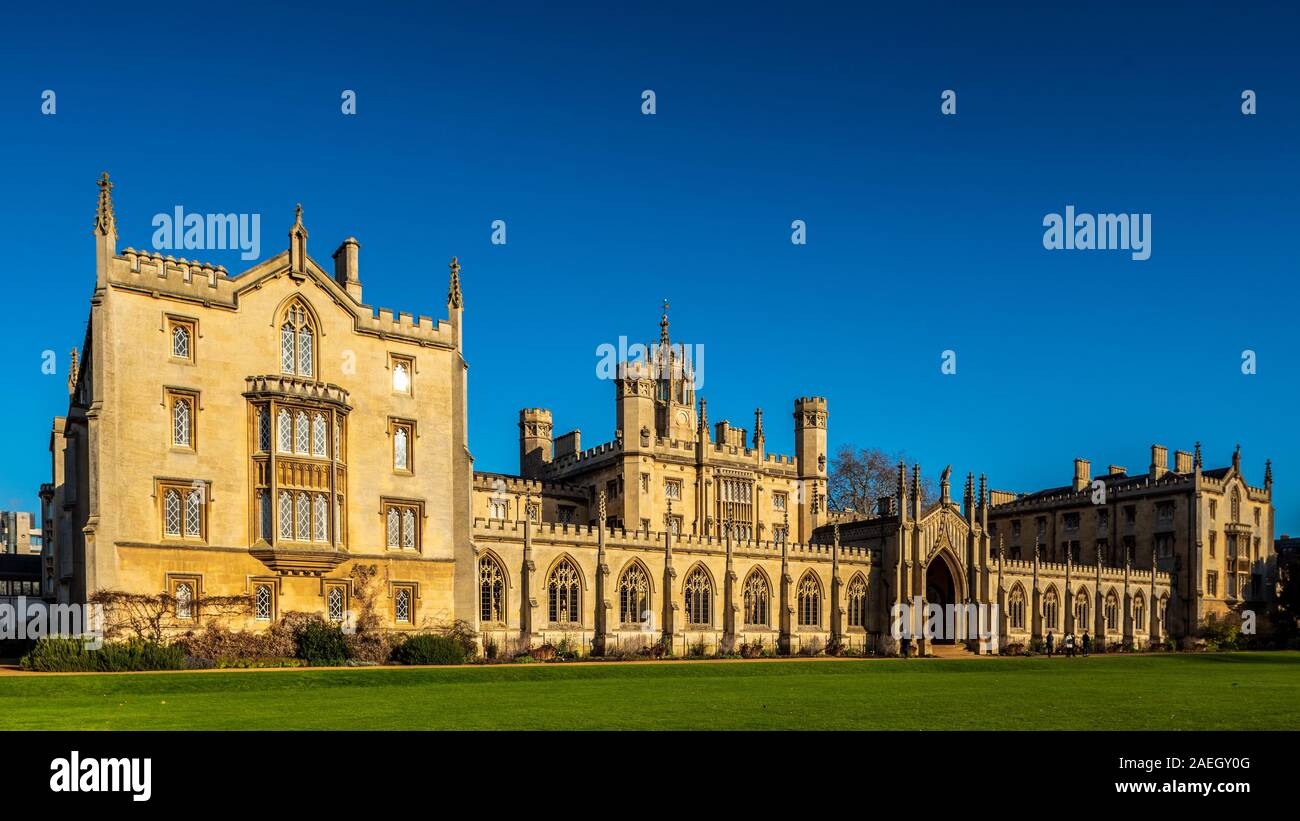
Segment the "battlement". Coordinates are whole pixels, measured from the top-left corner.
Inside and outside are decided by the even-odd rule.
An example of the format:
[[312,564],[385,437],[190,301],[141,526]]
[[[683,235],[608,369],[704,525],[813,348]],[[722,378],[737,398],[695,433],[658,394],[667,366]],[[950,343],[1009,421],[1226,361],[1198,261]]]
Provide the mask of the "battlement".
[[547,465],[547,472],[553,472],[566,470],[584,462],[620,453],[624,450],[622,440],[615,440],[575,453],[556,458]]
[[[540,542],[574,547],[595,548],[599,542],[599,531],[597,525],[575,525],[552,522],[530,524],[532,538]],[[664,552],[666,533],[660,531],[629,531],[623,528],[611,528],[606,533],[606,549],[629,549]],[[523,540],[526,522],[522,521],[486,519],[477,516],[472,523],[475,537],[494,540]],[[727,538],[682,534],[672,536],[673,551],[726,554]],[[754,540],[732,539],[733,556],[779,558],[783,555],[780,543],[771,540]],[[832,562],[834,550],[832,544],[812,543],[789,543],[785,551],[789,559]],[[840,562],[851,564],[879,564],[879,551],[866,547],[840,545]]]
[[[1126,571],[1124,567],[1090,564],[1068,564],[1061,562],[1040,561],[1036,563],[1031,559],[1021,559],[1003,558],[1000,562],[995,559],[994,565],[1001,568],[1003,574],[1020,575],[1033,575],[1036,569],[1039,576],[1061,581],[1067,576],[1067,568],[1071,583],[1087,584],[1096,582],[1099,573],[1103,584],[1123,584]],[[1129,567],[1127,573],[1130,583],[1137,581],[1151,582],[1154,578],[1155,583],[1168,586],[1171,582],[1170,573]]]
[[587,499],[587,491],[585,487],[558,481],[535,479],[505,474],[474,471],[474,487],[476,491],[508,493],[518,495],[562,495]]

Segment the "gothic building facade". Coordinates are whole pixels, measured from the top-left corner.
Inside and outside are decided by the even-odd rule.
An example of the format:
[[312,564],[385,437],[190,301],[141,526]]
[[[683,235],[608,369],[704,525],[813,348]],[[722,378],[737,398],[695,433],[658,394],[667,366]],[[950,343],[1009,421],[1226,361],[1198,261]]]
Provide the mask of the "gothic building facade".
[[832,513],[826,505],[828,402],[814,395],[792,401],[793,455],[768,453],[761,409],[750,430],[708,418],[706,401],[696,395],[688,346],[673,344],[665,305],[658,345],[612,374],[614,437],[584,450],[578,430],[555,437],[551,411],[528,407],[519,414],[520,467],[516,474],[475,472],[468,445],[460,266],[452,260],[444,320],[373,308],[362,301],[358,242],[344,239],[328,272],[310,256],[300,208],[285,251],[236,276],[207,264],[118,247],[110,184],[104,176],[95,223],[96,273],[86,339],[69,376],[69,409],[51,429],[52,481],[42,487],[47,597],[67,603],[104,590],[171,595],[177,624],[202,624],[205,596],[246,595],[254,605],[245,626],[269,623],[293,610],[342,621],[355,608],[355,567],[376,568],[383,581],[375,607],[386,627],[416,630],[460,619],[499,649],[566,641],[590,653],[668,641],[676,651],[757,645],[789,652],[835,645],[889,650],[900,610],[918,631],[929,604],[954,621],[939,638],[918,633],[920,649],[966,634],[971,648],[991,652],[1060,632],[1091,632],[1100,642],[1140,646],[1189,633],[1198,620],[1261,596],[1272,544],[1271,471],[1262,488],[1246,485],[1236,455],[1231,469],[1202,471],[1199,458],[1139,477],[1110,473],[1106,505],[1092,504],[1085,462],[1071,487],[1020,496],[989,490],[986,478],[968,474],[961,503],[952,498],[950,469],[943,472],[938,501],[922,504],[920,468],[898,465],[897,491],[870,517]]

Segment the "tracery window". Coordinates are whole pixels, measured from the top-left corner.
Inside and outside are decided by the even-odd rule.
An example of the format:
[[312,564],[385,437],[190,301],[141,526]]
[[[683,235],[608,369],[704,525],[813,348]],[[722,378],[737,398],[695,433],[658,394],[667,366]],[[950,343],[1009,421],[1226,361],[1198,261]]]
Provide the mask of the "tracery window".
[[867,586],[864,579],[858,574],[850,583],[847,596],[848,612],[848,623],[850,627],[867,628]]
[[480,620],[485,623],[500,623],[505,621],[504,590],[504,575],[498,563],[492,557],[484,555],[479,561],[480,587]]
[[412,623],[412,605],[413,593],[410,587],[402,586],[394,588],[394,613],[395,621],[399,623]]
[[176,358],[191,359],[191,328],[187,323],[174,322],[172,326],[172,356]]
[[202,489],[194,488],[186,494],[184,533],[185,537],[200,537],[202,533],[202,520],[203,498]]
[[799,584],[797,598],[798,625],[803,626],[818,626],[820,621],[821,587],[819,581],[810,570],[804,575]]
[[176,582],[174,595],[175,609],[175,615],[177,619],[183,619],[187,620],[193,618],[193,589],[189,582]]
[[395,392],[404,393],[410,393],[411,383],[411,362],[408,358],[394,356],[392,359],[392,388]]
[[648,577],[639,563],[633,563],[623,573],[619,581],[619,620],[621,624],[637,624],[646,619],[649,608],[648,587]]
[[1023,589],[1017,585],[1012,591],[1009,600],[1009,610],[1010,624],[1011,628],[1021,630],[1025,629],[1025,597]]
[[273,617],[273,592],[270,584],[256,584],[254,590],[255,612],[256,621],[270,621]]
[[332,622],[339,623],[344,620],[345,612],[345,596],[343,588],[335,586],[328,589],[327,608],[328,619]]
[[1043,601],[1043,616],[1045,629],[1056,629],[1058,626],[1058,616],[1059,604],[1057,594],[1055,589],[1050,589],[1044,594]]
[[1145,603],[1144,598],[1141,593],[1138,593],[1135,599],[1133,607],[1134,628],[1135,632],[1145,630]]
[[1089,629],[1089,598],[1086,591],[1081,591],[1076,595],[1075,604],[1075,630],[1085,630]]
[[711,611],[712,589],[711,582],[704,568],[697,566],[686,578],[684,588],[688,624],[696,625],[711,625]]
[[744,624],[764,627],[768,626],[768,620],[770,593],[766,577],[756,569],[751,571],[746,580],[743,591]]
[[281,369],[283,373],[306,377],[313,377],[314,355],[314,333],[306,310],[300,303],[294,302],[286,311],[280,327],[281,339]]
[[1115,631],[1119,629],[1119,603],[1115,593],[1112,591],[1107,594],[1104,604],[1104,612],[1105,624],[1107,631]]
[[386,542],[388,549],[400,549],[415,550],[419,548],[420,542],[419,528],[420,524],[420,512],[416,503],[385,503],[384,508]]
[[581,621],[579,606],[579,575],[577,569],[569,559],[564,558],[554,567],[547,580],[549,621],[558,624],[575,624]]

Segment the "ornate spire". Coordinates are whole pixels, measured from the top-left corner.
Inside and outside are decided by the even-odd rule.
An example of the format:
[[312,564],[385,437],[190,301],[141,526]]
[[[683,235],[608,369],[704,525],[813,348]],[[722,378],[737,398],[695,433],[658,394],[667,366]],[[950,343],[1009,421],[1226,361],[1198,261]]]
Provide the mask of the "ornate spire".
[[707,432],[708,423],[707,412],[707,403],[705,398],[701,396],[699,404],[699,430]]
[[68,383],[68,391],[70,396],[74,393],[79,375],[79,370],[78,351],[76,347],[72,347],[70,355],[70,359]]
[[457,309],[463,308],[463,300],[459,276],[460,268],[457,257],[453,256],[449,265],[450,271],[450,281],[448,297],[448,304],[450,308]]
[[979,480],[979,503],[982,508],[988,505],[987,483],[987,476],[981,472]]
[[303,210],[300,202],[296,207],[295,222],[291,227],[289,234],[290,244],[289,253],[290,271],[301,272],[306,271],[307,247],[307,241],[309,234],[302,220]]
[[1266,487],[1271,486],[1273,479],[1271,465],[1271,459],[1266,459],[1265,464],[1264,482]]
[[1232,459],[1232,467],[1240,474],[1240,468],[1241,448],[1240,444],[1237,444]]
[[669,321],[667,313],[669,307],[669,303],[666,298],[663,302],[663,312],[660,324],[661,333],[660,334],[660,346],[662,351],[668,351],[670,347],[669,334]]
[[1194,467],[1198,469],[1203,467],[1201,448],[1201,444],[1198,440],[1195,444],[1194,453]]
[[755,415],[754,447],[757,447],[766,440],[763,427],[763,413],[761,408],[755,408]]
[[112,184],[109,179],[108,172],[104,171],[97,183],[99,190],[97,211],[93,230],[102,235],[116,235],[115,217],[111,194]]

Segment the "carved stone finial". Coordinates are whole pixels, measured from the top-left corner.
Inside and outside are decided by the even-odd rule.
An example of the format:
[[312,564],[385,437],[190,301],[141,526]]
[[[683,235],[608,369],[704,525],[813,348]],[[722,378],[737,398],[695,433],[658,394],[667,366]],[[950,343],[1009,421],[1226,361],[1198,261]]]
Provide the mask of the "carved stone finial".
[[68,383],[68,390],[70,397],[75,391],[76,385],[79,375],[79,368],[78,351],[76,347],[72,347],[70,355],[70,359]]
[[1195,444],[1194,453],[1194,467],[1199,468],[1203,467],[1201,448],[1201,444],[1198,440]]
[[598,513],[600,522],[604,523],[606,519],[606,491],[602,489],[598,493]]
[[450,273],[450,280],[448,298],[448,304],[450,308],[457,309],[463,308],[463,299],[459,275],[460,271],[460,267],[457,257],[454,255],[449,265]]
[[111,195],[113,184],[109,178],[108,172],[104,171],[97,183],[99,188],[98,201],[94,230],[101,235],[116,234],[114,210]]

